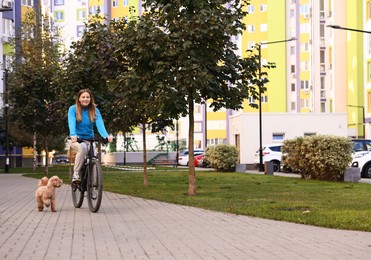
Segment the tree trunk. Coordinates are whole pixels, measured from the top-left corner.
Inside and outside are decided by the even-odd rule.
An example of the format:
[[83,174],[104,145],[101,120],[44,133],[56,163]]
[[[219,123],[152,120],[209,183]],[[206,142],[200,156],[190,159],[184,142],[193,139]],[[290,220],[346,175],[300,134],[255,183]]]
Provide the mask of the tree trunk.
[[196,195],[196,178],[194,162],[194,105],[193,100],[191,97],[188,106],[189,104],[189,139],[188,137],[189,142],[188,146],[189,168],[189,181],[188,196],[192,196]]
[[36,132],[34,132],[33,137],[33,171],[35,171],[37,167],[37,146],[36,148],[37,143],[36,136]]
[[48,176],[49,159],[48,143],[48,139],[46,136],[45,141],[45,167],[44,171],[46,176]]
[[148,183],[147,165],[147,161],[146,146],[146,120],[143,120],[143,125],[142,129],[143,133],[143,164],[144,180],[143,178],[144,183],[143,183],[145,187],[148,187],[149,184]]

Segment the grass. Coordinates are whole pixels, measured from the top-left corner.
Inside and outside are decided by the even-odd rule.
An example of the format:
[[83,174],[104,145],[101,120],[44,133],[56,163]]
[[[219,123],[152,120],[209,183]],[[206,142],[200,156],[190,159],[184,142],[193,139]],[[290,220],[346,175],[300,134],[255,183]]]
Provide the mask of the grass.
[[[197,179],[197,196],[188,196],[188,171],[180,168],[160,167],[148,172],[149,187],[145,188],[143,184],[143,173],[123,171],[103,168],[104,178],[104,190],[112,192],[184,205],[218,211],[277,220],[339,229],[352,230],[371,231],[371,184],[359,183],[329,182],[258,174],[224,173],[209,171],[200,171],[196,173]],[[65,183],[69,183],[68,167],[64,166],[50,167],[49,176],[56,175],[64,179]],[[26,174],[24,175],[37,178],[44,176],[42,169],[37,169],[36,173]],[[22,169],[22,172],[31,172],[30,169]]]

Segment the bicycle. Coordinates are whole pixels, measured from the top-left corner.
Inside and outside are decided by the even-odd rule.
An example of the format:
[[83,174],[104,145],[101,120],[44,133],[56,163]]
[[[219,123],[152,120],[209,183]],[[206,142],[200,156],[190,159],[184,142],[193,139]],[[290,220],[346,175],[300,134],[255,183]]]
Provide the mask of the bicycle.
[[99,210],[101,203],[102,199],[103,179],[101,167],[99,160],[95,155],[94,149],[95,145],[94,146],[95,142],[100,142],[105,143],[109,142],[107,138],[103,139],[99,138],[83,139],[78,138],[77,142],[81,143],[84,142],[88,142],[88,152],[84,162],[83,166],[80,171],[80,182],[74,183],[71,184],[72,196],[73,203],[76,208],[80,208],[83,203],[85,190],[87,193],[87,197],[89,208],[91,212],[95,213]]

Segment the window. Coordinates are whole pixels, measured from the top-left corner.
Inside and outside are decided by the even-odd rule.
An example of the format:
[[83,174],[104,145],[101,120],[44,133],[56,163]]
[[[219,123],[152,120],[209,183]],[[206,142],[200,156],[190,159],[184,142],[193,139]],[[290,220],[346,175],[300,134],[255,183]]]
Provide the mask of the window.
[[76,27],[77,31],[76,36],[78,37],[82,37],[85,27],[86,26],[81,25]]
[[255,26],[253,25],[248,25],[247,27],[247,31],[250,32],[254,32],[255,30]]
[[87,13],[86,9],[77,9],[77,20],[85,20],[87,17]]
[[[273,133],[272,136],[272,138],[274,142],[277,141],[283,141],[285,136],[285,134],[283,133]],[[272,146],[271,148],[274,152],[275,150],[272,149]]]
[[203,126],[203,122],[195,122],[194,125],[194,132],[202,132],[203,127],[201,126]]
[[307,136],[312,136],[316,135],[316,133],[310,132],[305,132],[304,134],[305,138]]
[[33,0],[22,0],[22,5],[25,6],[33,6]]
[[255,45],[255,42],[253,41],[249,41],[248,43],[248,47],[246,48],[250,49],[254,49]]
[[124,7],[128,6],[128,0],[123,0],[123,6],[126,6]]
[[294,92],[296,88],[296,87],[295,83],[291,83],[291,91],[293,91]]
[[254,13],[255,7],[254,9],[254,5],[248,5],[248,13]]
[[118,7],[118,0],[113,0],[112,3],[112,7]]
[[291,65],[291,73],[295,73],[295,65]]
[[267,24],[261,24],[260,27],[260,31],[262,32],[266,32],[267,30]]
[[370,81],[371,81],[371,61],[368,61],[367,64],[367,80]]
[[57,21],[59,22],[64,20],[64,12],[62,11],[55,11],[54,16],[56,20]]
[[201,114],[202,110],[202,109],[201,105],[195,105],[194,108],[194,114]]
[[13,33],[13,27],[12,20],[10,19],[2,19],[2,25],[3,31],[3,35],[7,36],[11,36]]
[[261,4],[260,7],[260,11],[262,12],[266,12],[267,10],[267,4]]
[[369,0],[367,3],[367,19],[371,19],[371,1]]
[[309,99],[305,98],[306,99],[300,99],[300,102],[301,108],[308,108],[309,106]]
[[267,103],[268,101],[268,96],[266,95],[262,95],[261,98],[261,102],[263,103]]
[[322,113],[326,112],[326,105],[325,107],[326,103],[325,102],[321,102],[321,111]]
[[54,5],[64,5],[64,0],[54,0]]
[[305,80],[306,81],[301,81],[301,89],[306,90],[310,89],[309,88],[309,81]]
[[290,55],[295,55],[295,46],[290,46]]
[[296,111],[296,103],[295,102],[291,102],[291,111]]

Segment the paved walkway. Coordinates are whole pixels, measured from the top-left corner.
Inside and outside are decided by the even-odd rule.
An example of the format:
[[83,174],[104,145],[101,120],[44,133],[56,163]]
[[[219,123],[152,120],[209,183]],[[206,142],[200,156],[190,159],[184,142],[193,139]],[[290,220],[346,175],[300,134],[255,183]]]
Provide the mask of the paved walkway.
[[11,174],[0,174],[0,259],[105,259],[244,259],[371,259],[371,232],[359,232],[335,230],[222,213],[205,210],[105,192],[100,211],[94,214],[89,211],[86,200],[81,209],[75,209],[72,203],[69,185],[63,185],[57,192],[57,212],[53,213],[49,209],[39,212],[36,208],[34,193],[38,180]]

